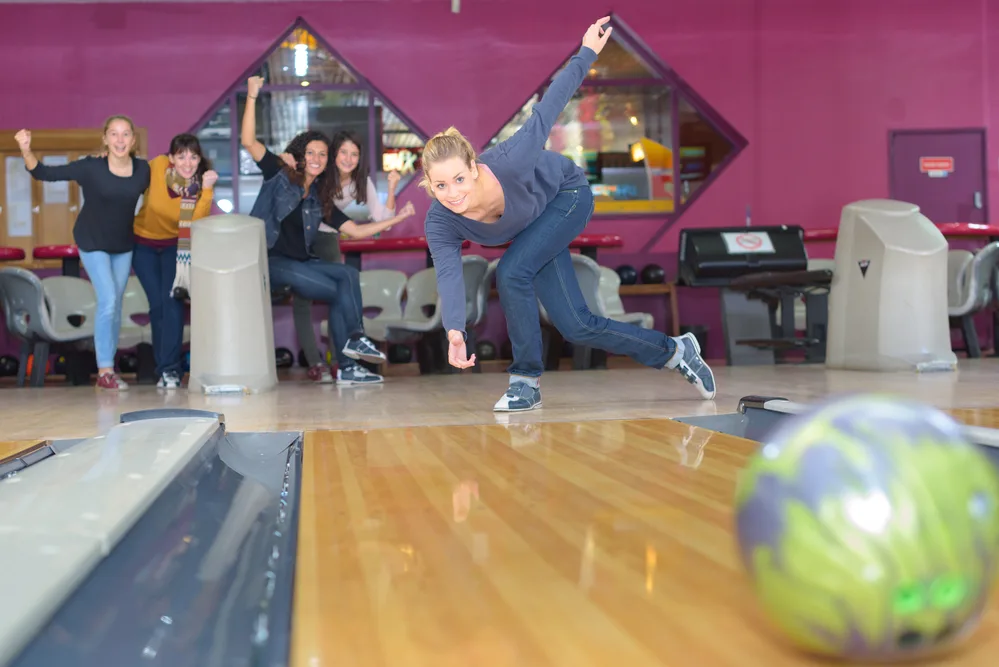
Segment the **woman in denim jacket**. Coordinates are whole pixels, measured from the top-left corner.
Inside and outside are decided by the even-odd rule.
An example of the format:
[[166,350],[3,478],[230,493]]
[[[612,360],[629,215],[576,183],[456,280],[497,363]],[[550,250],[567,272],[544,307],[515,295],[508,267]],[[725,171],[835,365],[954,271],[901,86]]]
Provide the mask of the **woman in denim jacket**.
[[336,168],[329,159],[330,139],[318,131],[302,132],[292,140],[280,157],[268,150],[255,136],[255,102],[264,81],[259,76],[248,79],[248,95],[241,128],[241,143],[261,169],[264,181],[250,215],[264,220],[271,284],[276,287],[289,286],[297,296],[329,304],[329,330],[331,346],[337,353],[337,385],[351,385],[381,383],[383,378],[366,370],[356,360],[382,363],[387,359],[364,334],[359,272],[346,264],[327,262],[314,256],[311,250],[322,222],[354,238],[368,237],[385,230],[399,221],[393,219],[378,223],[359,225],[349,219],[334,203]]

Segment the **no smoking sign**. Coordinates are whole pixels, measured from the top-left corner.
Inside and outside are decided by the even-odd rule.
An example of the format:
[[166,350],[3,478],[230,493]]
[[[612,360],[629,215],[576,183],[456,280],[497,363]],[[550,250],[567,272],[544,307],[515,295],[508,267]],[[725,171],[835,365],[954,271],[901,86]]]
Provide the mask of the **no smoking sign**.
[[764,232],[723,232],[722,235],[728,254],[765,253],[774,253],[774,248],[768,233]]

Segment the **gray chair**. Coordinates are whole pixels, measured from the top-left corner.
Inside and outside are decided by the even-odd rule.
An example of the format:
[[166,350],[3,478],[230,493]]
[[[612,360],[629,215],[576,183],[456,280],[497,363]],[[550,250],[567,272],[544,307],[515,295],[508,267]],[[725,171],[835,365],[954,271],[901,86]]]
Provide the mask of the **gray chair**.
[[[600,292],[601,268],[597,262],[581,254],[573,253],[571,258],[575,274],[588,309],[596,316],[608,317],[605,304]],[[594,349],[573,342],[573,370],[584,370],[594,367],[606,367],[606,351],[597,350],[597,360],[594,364]],[[550,332],[546,330],[543,334],[543,356],[547,360],[559,358],[551,348],[555,343]],[[555,328],[544,307],[539,300],[538,304],[542,326]],[[546,361],[546,369],[551,370],[550,364]]]
[[968,356],[972,358],[981,357],[981,349],[974,323],[974,316],[992,303],[996,294],[996,275],[999,264],[999,240],[988,244],[975,253],[969,260],[958,252],[951,251],[948,256],[949,268],[948,272],[951,283],[948,287],[948,314],[953,323],[959,323],[963,336]]
[[[28,356],[33,353],[35,359],[30,380],[30,386],[40,387],[44,385],[46,368],[51,346],[56,345],[62,346],[92,339],[94,330],[94,316],[92,312],[73,313],[84,317],[81,326],[58,326],[53,320],[49,302],[41,280],[31,271],[15,267],[0,268],[0,292],[7,330],[21,342],[20,362],[18,374],[17,385],[24,387]],[[67,313],[60,313],[60,322]]]
[[[447,363],[448,342],[442,323],[441,303],[436,284],[436,272],[434,268],[426,268],[412,275],[407,282],[405,307],[401,318],[395,319],[389,318],[384,321],[387,339],[391,342],[407,342],[418,338],[417,355],[421,374],[437,373],[448,373],[456,370]],[[467,325],[468,321],[478,322],[480,315],[478,294],[482,280],[488,268],[488,263],[483,257],[476,255],[462,256],[462,269],[465,288],[467,349],[469,356],[474,350],[474,333]]]
[[[486,311],[489,289],[485,284],[487,280],[491,283],[490,263],[484,258],[478,255],[464,255],[462,259],[462,265],[466,299],[466,351],[469,356],[476,352],[477,336],[476,328],[483,318]],[[481,364],[478,355],[472,372],[481,373]],[[448,364],[447,368],[457,371]]]

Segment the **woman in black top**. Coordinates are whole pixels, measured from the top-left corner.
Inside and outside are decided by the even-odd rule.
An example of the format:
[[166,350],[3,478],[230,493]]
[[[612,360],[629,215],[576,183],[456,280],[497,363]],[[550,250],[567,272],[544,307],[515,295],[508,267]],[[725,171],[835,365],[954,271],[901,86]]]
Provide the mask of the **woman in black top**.
[[96,293],[96,310],[94,326],[94,337],[99,377],[96,387],[109,390],[124,390],[129,387],[115,374],[114,365],[121,322],[121,305],[132,263],[134,217],[139,198],[149,186],[150,170],[147,160],[136,157],[136,134],[134,124],[127,116],[115,115],[105,122],[103,137],[105,157],[85,157],[64,166],[50,166],[42,164],[31,151],[31,132],[21,129],[15,136],[28,170],[35,179],[48,182],[73,181],[79,183],[85,201],[75,223],[73,233],[83,265]]

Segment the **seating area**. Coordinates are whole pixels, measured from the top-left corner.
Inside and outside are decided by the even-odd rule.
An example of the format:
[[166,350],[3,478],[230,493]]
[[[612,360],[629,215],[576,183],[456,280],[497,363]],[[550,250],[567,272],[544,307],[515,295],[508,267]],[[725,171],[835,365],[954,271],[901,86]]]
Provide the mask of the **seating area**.
[[[64,375],[71,385],[88,384],[96,368],[93,351],[93,332],[96,295],[90,282],[71,269],[43,278],[20,267],[0,267],[0,301],[8,332],[19,342],[17,386],[44,386],[47,375]],[[405,364],[414,356],[421,374],[454,372],[447,362],[447,342],[441,318],[435,271],[431,266],[408,276],[400,270],[376,269],[360,271],[366,334],[386,351],[392,346],[405,346]],[[129,277],[124,298],[119,344],[119,366],[124,375],[134,373],[139,384],[155,382],[147,297],[134,274]],[[466,322],[469,352],[478,355],[474,371],[482,372],[482,363],[503,357],[496,345],[486,342],[480,347],[480,333],[486,320],[490,299],[496,298],[494,278],[499,259],[490,261],[479,255],[462,256],[466,289]],[[572,254],[574,266],[588,304],[595,313],[648,328],[654,326],[651,313],[626,312],[621,297],[621,279],[616,272],[581,253]],[[544,332],[544,342],[549,366],[556,369],[565,346],[539,303],[539,312]],[[573,350],[572,368],[578,369],[605,366],[605,353],[579,348]],[[291,292],[281,288],[272,294],[272,305],[286,304]],[[669,285],[632,285],[628,288],[660,288],[654,293],[675,297]],[[324,343],[328,346],[328,325],[324,317],[319,329]],[[24,259],[24,252],[8,252],[10,261]],[[190,344],[190,325],[184,325],[184,344]],[[59,258],[73,260],[73,253],[61,250]],[[680,324],[671,322],[674,335]],[[37,359],[47,359],[46,363],[33,363]]]
[[[365,308],[364,322],[368,336],[385,350],[396,344],[415,344],[421,374],[453,372],[446,359],[447,341],[441,317],[441,306],[437,289],[435,268],[425,268],[408,277],[400,271],[388,270],[360,271],[361,290]],[[592,312],[624,322],[630,322],[652,329],[653,316],[643,312],[626,312],[621,297],[619,275],[614,271],[581,254],[573,253],[571,257],[585,299]],[[480,255],[463,255],[462,260],[466,299],[466,329],[469,354],[478,349],[479,335],[487,313],[490,298],[495,298],[495,271],[500,259],[490,261]],[[539,313],[544,332],[546,358],[553,369],[557,367],[562,346],[560,338],[539,301]],[[582,347],[573,351],[573,369],[594,368],[592,352]],[[328,343],[328,327],[325,319],[320,326],[321,335]],[[482,355],[477,352],[475,372],[482,371]]]

